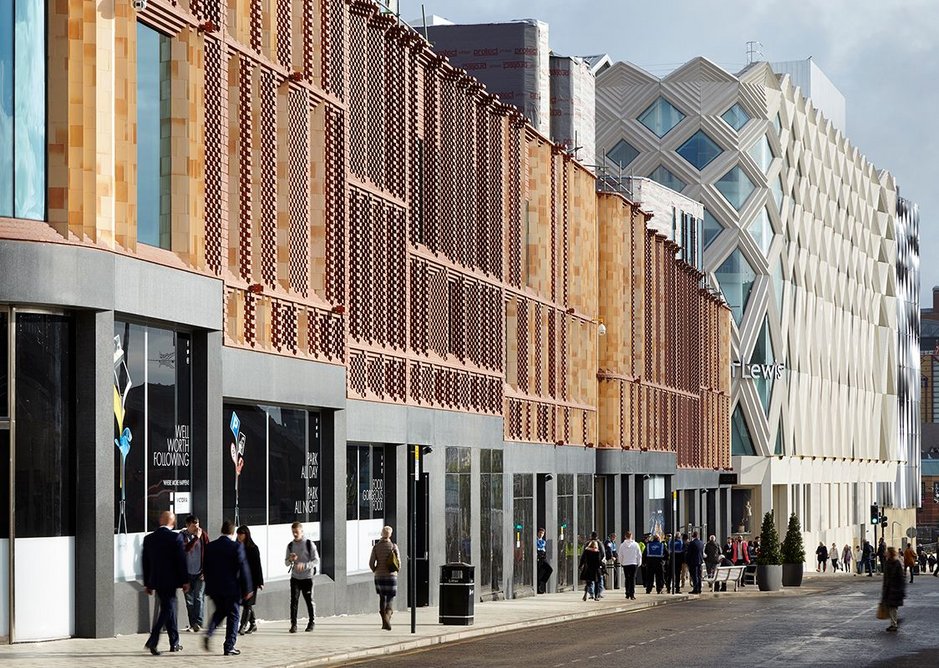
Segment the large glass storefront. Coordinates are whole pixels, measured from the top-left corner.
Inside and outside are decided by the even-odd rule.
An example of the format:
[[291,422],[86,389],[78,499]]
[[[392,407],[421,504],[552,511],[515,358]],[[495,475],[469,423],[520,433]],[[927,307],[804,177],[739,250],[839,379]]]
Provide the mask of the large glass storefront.
[[480,454],[480,508],[481,518],[480,538],[481,544],[480,587],[483,592],[496,593],[502,591],[503,577],[503,526],[504,522],[503,497],[503,451],[495,449],[481,449]]
[[387,509],[386,500],[386,481],[385,446],[381,444],[363,444],[351,443],[347,445],[346,487],[347,509],[346,551],[347,573],[370,572],[368,561],[374,542],[380,539]]
[[533,476],[529,474],[513,474],[513,504],[514,512],[513,516],[514,524],[513,532],[514,544],[514,597],[534,594],[534,540],[537,528],[534,524]]
[[[75,337],[73,317],[63,313],[0,308],[0,463],[0,592],[0,636],[13,636],[18,642],[68,636],[74,632],[76,455],[75,444]],[[51,599],[36,595],[36,583],[57,594]],[[10,526],[10,501],[17,511]],[[12,606],[8,591],[13,591]]]
[[575,551],[574,530],[574,474],[557,474],[558,515],[557,520],[557,563],[556,574],[558,591],[562,591],[577,588],[577,583],[574,578]]
[[292,539],[291,524],[296,521],[304,523],[305,536],[322,548],[320,537],[322,512],[321,499],[321,415],[314,411],[280,406],[225,403],[223,407],[222,461],[223,515],[241,525],[248,525],[261,552],[262,565],[266,580],[286,579],[289,575],[283,565],[287,546]]
[[472,563],[471,491],[471,473],[472,469],[470,448],[447,446],[446,452],[445,499],[446,557],[448,563]]

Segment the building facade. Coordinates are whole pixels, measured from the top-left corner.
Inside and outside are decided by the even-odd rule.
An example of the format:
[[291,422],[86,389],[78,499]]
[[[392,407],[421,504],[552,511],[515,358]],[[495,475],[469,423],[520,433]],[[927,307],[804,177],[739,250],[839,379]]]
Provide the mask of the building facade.
[[[14,0],[12,13],[0,15],[0,103],[12,121],[1,126],[0,213],[0,463],[0,496],[11,501],[0,525],[0,635],[11,641],[140,632],[149,627],[152,603],[141,587],[141,544],[163,510],[197,514],[213,535],[224,516],[250,526],[261,551],[266,583],[258,615],[286,617],[289,586],[283,559],[292,521],[301,521],[323,557],[315,594],[319,615],[372,610],[374,593],[366,556],[382,525],[391,523],[406,554],[401,576],[416,580],[418,606],[435,601],[438,566],[455,560],[473,563],[481,598],[517,597],[534,592],[536,528],[547,527],[555,590],[576,587],[575,553],[588,532],[722,522],[729,514],[729,384],[726,374],[731,316],[666,240],[647,231],[645,215],[618,194],[598,194],[595,176],[465,73],[449,65],[414,32],[369,2],[328,0],[324,3],[150,0],[141,11],[119,2],[111,14],[60,1]],[[619,293],[600,282],[601,247],[616,242],[622,254],[601,258]],[[683,490],[678,517],[660,513],[671,490]],[[37,581],[58,593],[53,601],[34,595]],[[417,476],[417,492],[409,499],[407,480]]]
[[626,62],[604,69],[597,81],[597,153],[606,157],[607,171],[669,181],[671,187],[704,204],[704,267],[733,310],[732,394],[733,464],[738,480],[733,493],[733,525],[742,533],[756,534],[761,513],[773,508],[781,531],[790,512],[799,514],[808,540],[845,543],[872,536],[866,515],[870,502],[899,507],[890,518],[912,527],[919,493],[917,436],[907,417],[911,407],[918,404],[918,388],[897,384],[918,361],[918,332],[912,307],[918,293],[917,225],[899,200],[892,175],[876,169],[785,75],[776,75],[767,63],[754,63],[735,76],[703,58],[695,58],[661,80]]

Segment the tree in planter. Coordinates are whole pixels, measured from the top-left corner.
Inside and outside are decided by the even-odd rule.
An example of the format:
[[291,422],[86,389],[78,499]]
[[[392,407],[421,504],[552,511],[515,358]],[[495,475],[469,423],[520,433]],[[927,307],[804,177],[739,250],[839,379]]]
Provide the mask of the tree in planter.
[[757,560],[757,565],[763,566],[778,565],[782,563],[780,552],[779,539],[778,533],[775,526],[774,511],[771,510],[765,514],[763,519],[760,538],[760,550]]
[[805,553],[800,521],[795,513],[790,516],[787,530],[781,550],[782,556],[782,563],[787,564],[804,564],[805,558]]

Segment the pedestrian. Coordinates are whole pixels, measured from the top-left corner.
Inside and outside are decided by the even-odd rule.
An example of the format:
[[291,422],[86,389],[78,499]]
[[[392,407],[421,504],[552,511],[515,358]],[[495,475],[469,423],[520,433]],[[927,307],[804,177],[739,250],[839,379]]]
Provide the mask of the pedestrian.
[[590,540],[595,541],[600,555],[600,567],[599,576],[597,580],[598,589],[596,593],[596,600],[602,599],[606,588],[605,575],[606,577],[606,557],[603,542],[599,537],[596,531],[591,532]]
[[183,543],[187,566],[189,589],[184,595],[187,611],[189,624],[187,630],[198,633],[204,625],[204,617],[205,605],[204,594],[205,586],[203,574],[204,547],[209,543],[208,534],[201,529],[199,517],[190,514],[185,521],[185,527],[180,533]]
[[877,553],[877,557],[881,572],[883,572],[885,562],[886,558],[886,552],[887,548],[885,540],[882,536],[878,544]]
[[939,561],[937,561],[935,553],[930,552],[927,557],[927,564],[929,571],[935,576],[939,577],[939,568],[937,568],[937,564],[939,564]]
[[693,531],[689,541],[685,544],[684,563],[689,573],[692,594],[700,594],[702,582],[701,575],[701,571],[704,558],[704,545],[700,539],[697,531]]
[[685,583],[685,541],[688,536],[684,534],[680,535],[676,533],[675,538],[669,548],[671,567],[671,574],[674,578],[671,584],[673,593],[680,594],[681,590]]
[[911,545],[909,543],[903,553],[903,560],[904,570],[909,572],[910,583],[913,583],[914,573],[917,561],[917,556]]
[[161,655],[157,648],[161,631],[165,627],[169,640],[171,652],[177,652],[183,649],[179,641],[179,633],[177,623],[177,589],[181,587],[186,594],[189,590],[189,586],[185,552],[181,538],[175,531],[175,514],[171,511],[163,511],[160,516],[160,527],[144,538],[142,560],[145,590],[148,595],[157,593],[159,610],[145,646],[153,656]]
[[891,623],[885,631],[896,632],[898,628],[898,608],[903,605],[906,584],[902,566],[898,558],[898,553],[895,547],[885,548],[885,558],[881,599],[879,604],[886,608]]
[[612,532],[608,534],[608,538],[604,543],[604,554],[607,564],[612,564],[615,570],[618,566],[617,552],[618,544],[616,540],[616,534]]
[[816,550],[817,563],[816,572],[827,572],[828,550],[824,543],[825,542],[820,542],[818,547]]
[[308,623],[305,632],[313,631],[315,627],[315,612],[313,600],[313,577],[317,572],[320,561],[316,546],[310,539],[304,539],[303,523],[296,521],[291,526],[293,540],[287,546],[285,562],[291,574],[290,583],[290,615],[291,623],[289,633],[297,633],[297,615],[299,599],[302,594],[305,601],[308,614]]
[[379,601],[379,610],[382,622],[382,629],[391,631],[391,620],[394,610],[393,603],[397,593],[397,575],[400,569],[400,557],[397,546],[392,542],[393,526],[383,526],[381,533],[381,537],[372,548],[369,560],[369,566],[374,575],[374,582]]
[[856,544],[853,552],[855,560],[855,574],[860,575],[862,571],[863,550],[861,546],[857,545]]
[[852,572],[852,562],[853,556],[852,551],[849,544],[845,544],[842,553],[842,567],[844,572],[848,573]]
[[536,544],[537,570],[537,594],[545,594],[547,589],[547,584],[554,569],[547,560],[547,545],[545,537],[545,528],[539,528],[537,533]]
[[727,561],[733,564],[734,544],[732,537],[728,537],[725,542],[722,548],[722,556],[727,559]]
[[711,577],[721,558],[721,547],[717,544],[715,535],[710,535],[707,543],[704,547],[705,565],[708,576]]
[[244,601],[242,605],[243,609],[242,618],[239,630],[240,636],[255,632],[257,628],[255,609],[258,595],[264,584],[263,573],[259,549],[252,538],[250,528],[243,524],[237,530],[237,540],[243,545],[254,589],[253,595]]
[[868,577],[872,577],[873,569],[873,555],[874,553],[873,548],[869,541],[864,539],[861,552],[862,556],[860,564],[860,570],[866,569]]
[[918,572],[921,574],[926,572],[927,558],[926,552],[922,545],[918,545],[917,548]]
[[839,568],[839,551],[837,547],[836,543],[833,542],[829,550],[828,554],[831,561],[833,572],[837,572]]
[[586,601],[588,596],[593,600],[599,600],[599,579],[601,578],[602,560],[599,542],[594,539],[588,540],[582,553],[581,552],[579,567],[580,577],[585,583],[584,595],[582,600]]
[[646,593],[650,595],[654,584],[657,594],[661,594],[664,585],[663,578],[663,562],[665,558],[665,545],[662,543],[657,534],[653,534],[647,544],[643,562],[646,566],[645,573],[646,578],[645,583]]
[[630,600],[635,600],[635,594],[636,574],[637,570],[642,563],[642,554],[638,543],[632,539],[632,533],[628,531],[624,533],[624,540],[619,546],[617,552],[619,563],[623,566],[625,597]]
[[236,540],[234,523],[227,519],[222,522],[220,537],[205,547],[205,572],[206,592],[215,604],[215,610],[210,620],[203,640],[206,651],[210,650],[211,638],[222,620],[226,620],[226,631],[223,649],[226,656],[237,655],[241,653],[235,646],[237,640],[241,602],[251,597],[254,589],[249,568],[242,543]]

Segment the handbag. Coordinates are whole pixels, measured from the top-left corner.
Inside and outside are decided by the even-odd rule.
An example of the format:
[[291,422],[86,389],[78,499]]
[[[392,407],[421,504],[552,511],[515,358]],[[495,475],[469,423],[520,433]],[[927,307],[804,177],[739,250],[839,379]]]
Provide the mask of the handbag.
[[884,620],[889,618],[888,610],[886,604],[880,603],[877,608],[876,618],[880,620]]
[[400,569],[400,560],[396,548],[394,548],[390,554],[387,560],[386,565],[389,572],[394,573],[398,572]]

